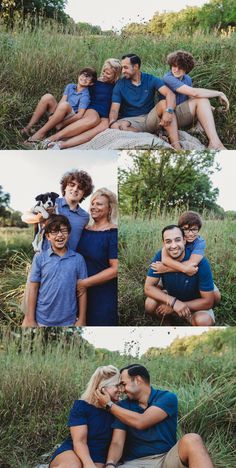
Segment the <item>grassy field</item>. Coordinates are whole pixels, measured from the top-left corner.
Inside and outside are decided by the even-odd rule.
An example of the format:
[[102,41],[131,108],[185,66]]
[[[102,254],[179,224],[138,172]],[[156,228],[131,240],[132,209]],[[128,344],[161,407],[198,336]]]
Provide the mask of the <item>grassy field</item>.
[[[67,434],[66,422],[69,410],[74,400],[79,397],[91,375],[97,366],[111,363],[119,368],[133,362],[139,362],[138,358],[96,349],[82,340],[78,332],[69,337],[63,331],[58,341],[53,331],[46,337],[46,331],[26,332],[0,327],[0,363],[1,381],[0,404],[1,434],[0,465],[6,468],[31,468],[41,461],[41,455],[52,451],[55,444],[60,443]],[[235,459],[235,448],[233,444],[233,429],[235,422],[236,383],[235,378],[235,349],[236,329],[230,328],[225,330],[211,331],[201,336],[179,340],[179,349],[184,349],[185,343],[189,352],[174,352],[175,342],[170,348],[163,352],[153,349],[140,358],[140,362],[149,369],[153,386],[177,392],[179,402],[179,422],[178,433],[179,437],[188,432],[197,432],[202,436],[213,459],[215,468],[233,468]],[[104,329],[104,345],[106,342],[106,333]]]
[[177,49],[185,49],[193,53],[197,61],[197,67],[192,73],[194,86],[216,89],[225,92],[231,103],[230,111],[226,114],[216,111],[215,117],[219,134],[226,147],[230,149],[236,148],[236,139],[234,129],[236,113],[236,81],[235,64],[236,35],[222,37],[213,34],[209,35],[198,33],[191,36],[181,35],[162,38],[136,37],[131,36],[127,37],[81,37],[69,35],[62,35],[46,29],[33,32],[25,31],[10,33],[0,33],[0,60],[1,64],[0,81],[0,105],[1,109],[0,124],[0,133],[1,149],[18,149],[23,147],[23,140],[19,131],[26,123],[40,97],[47,92],[52,93],[59,99],[63,92],[65,84],[76,81],[79,69],[85,66],[93,66],[100,72],[103,61],[110,56],[120,58],[124,53],[135,52],[141,56],[143,63],[142,70],[161,77],[167,70],[165,63],[166,54]]
[[[165,216],[150,220],[136,219],[125,217],[121,220],[119,227],[119,260],[120,264],[119,279],[119,303],[120,325],[145,326],[157,324],[157,321],[147,316],[144,311],[144,297],[143,288],[148,267],[156,251],[160,249],[162,244],[161,239],[161,231],[163,227],[178,220],[178,212],[172,216]],[[221,303],[215,309],[216,321],[216,325],[236,325],[235,305],[236,301],[235,281],[236,261],[236,228],[235,221],[214,219],[204,220],[201,234],[206,240],[207,247],[206,256],[210,261],[215,282],[222,295]],[[180,324],[178,320],[175,324]]]
[[33,249],[31,245],[33,237],[33,233],[31,229],[4,228],[0,228],[0,323],[5,324],[20,325],[22,321],[21,303],[23,298],[27,276],[31,263],[33,255]]

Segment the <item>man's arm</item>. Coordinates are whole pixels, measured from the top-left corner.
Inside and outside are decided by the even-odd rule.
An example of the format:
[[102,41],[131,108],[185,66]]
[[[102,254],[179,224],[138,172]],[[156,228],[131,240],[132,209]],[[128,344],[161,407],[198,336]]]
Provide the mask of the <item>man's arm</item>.
[[148,276],[146,278],[144,289],[145,295],[157,301],[166,305],[171,305],[174,299],[174,297],[169,295],[164,292],[159,288],[155,287],[157,286],[159,282],[159,278],[156,278]]
[[119,112],[120,108],[120,103],[117,103],[113,102],[110,109],[109,118],[109,127],[111,127],[113,123],[115,123],[118,119]]
[[105,466],[109,467],[109,462],[115,464],[121,459],[123,451],[126,435],[126,431],[119,429],[114,429],[113,431],[112,440],[109,449],[107,457],[107,461]]
[[216,90],[212,90],[201,88],[194,88],[187,85],[183,85],[176,89],[178,93],[186,95],[190,97],[197,98],[211,98],[218,97],[220,101],[224,106],[226,112],[229,108],[229,101],[225,94],[222,92]]
[[[124,408],[118,405],[114,404],[110,407],[110,412],[123,423],[136,429],[146,429],[164,420],[168,415],[165,411],[160,408],[155,406],[151,406],[144,411],[144,413],[140,414],[130,410]],[[110,396],[106,390],[107,389],[103,389],[103,393],[96,389],[96,395],[100,404],[104,407],[106,407],[106,404],[111,401]]]
[[26,314],[22,323],[22,327],[37,327],[38,325],[35,319],[36,307],[38,295],[40,284],[39,282],[31,282],[29,287],[28,302],[28,306]]
[[203,257],[202,255],[192,254],[189,259],[189,260],[182,262],[180,262],[171,258],[166,252],[165,248],[162,249],[162,260],[163,264],[172,269],[168,271],[178,271],[186,274],[190,276],[196,274],[198,270],[197,265],[199,264]]
[[214,291],[210,291],[208,292],[204,291],[200,291],[200,298],[192,300],[193,301],[186,301],[185,303],[189,308],[191,312],[196,312],[202,310],[207,310],[213,307],[214,301]]

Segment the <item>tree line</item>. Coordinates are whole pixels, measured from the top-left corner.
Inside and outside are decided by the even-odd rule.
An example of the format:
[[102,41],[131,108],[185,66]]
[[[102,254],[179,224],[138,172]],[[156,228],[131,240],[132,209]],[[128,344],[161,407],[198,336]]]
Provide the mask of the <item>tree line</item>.
[[21,212],[10,208],[10,194],[6,192],[4,192],[3,188],[0,184],[0,227],[18,227],[22,228],[24,227],[28,227],[28,225],[24,223],[21,219]]

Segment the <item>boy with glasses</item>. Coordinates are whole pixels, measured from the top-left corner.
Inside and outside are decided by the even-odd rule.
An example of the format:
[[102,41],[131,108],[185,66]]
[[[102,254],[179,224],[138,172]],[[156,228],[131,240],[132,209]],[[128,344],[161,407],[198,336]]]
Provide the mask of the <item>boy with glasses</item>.
[[76,289],[78,281],[87,277],[87,271],[85,262],[82,256],[67,247],[67,243],[71,229],[70,223],[66,217],[62,215],[53,215],[45,222],[45,234],[51,246],[47,249],[35,254],[30,275],[30,281],[27,311],[22,325],[27,327],[44,326],[82,326],[86,324],[86,292],[79,297],[77,305]]

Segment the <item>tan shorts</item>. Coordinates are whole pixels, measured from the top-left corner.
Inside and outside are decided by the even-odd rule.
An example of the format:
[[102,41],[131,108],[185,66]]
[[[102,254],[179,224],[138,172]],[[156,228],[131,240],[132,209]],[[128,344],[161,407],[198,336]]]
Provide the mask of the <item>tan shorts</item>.
[[178,442],[169,452],[162,454],[145,457],[125,462],[125,463],[119,466],[119,468],[183,468],[187,467],[185,466],[180,459],[178,451]]
[[156,107],[155,107],[147,114],[145,114],[134,117],[125,117],[121,119],[120,119],[115,123],[118,123],[124,121],[128,121],[133,127],[138,129],[141,132],[157,133],[157,129],[159,125],[160,121],[156,111]]
[[175,110],[178,126],[179,128],[183,128],[192,126],[195,122],[194,116],[191,114],[188,101],[185,101],[177,106]]
[[195,313],[199,313],[200,312],[205,314],[209,316],[213,321],[215,324],[215,317],[213,309],[210,309],[206,310],[200,310],[192,314],[192,318],[193,317]]

